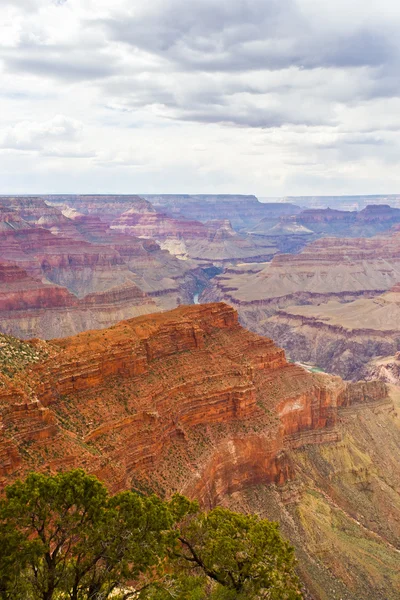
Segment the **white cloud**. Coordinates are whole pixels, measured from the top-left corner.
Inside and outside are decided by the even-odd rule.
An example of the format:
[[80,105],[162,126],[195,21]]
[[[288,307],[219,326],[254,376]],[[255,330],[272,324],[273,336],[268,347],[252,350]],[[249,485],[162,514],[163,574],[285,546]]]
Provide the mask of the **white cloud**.
[[27,151],[44,149],[50,143],[55,141],[68,142],[76,141],[80,137],[82,130],[82,124],[78,121],[62,115],[58,115],[53,118],[45,122],[25,121],[20,122],[0,133],[0,147],[4,149],[20,150]]

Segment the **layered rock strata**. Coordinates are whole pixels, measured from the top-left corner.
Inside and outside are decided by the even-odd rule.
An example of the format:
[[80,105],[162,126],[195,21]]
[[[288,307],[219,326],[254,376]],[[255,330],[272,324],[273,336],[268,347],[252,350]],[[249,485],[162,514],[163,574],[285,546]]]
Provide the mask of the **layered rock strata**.
[[272,226],[277,223],[282,215],[292,215],[301,211],[300,207],[294,204],[279,202],[262,203],[254,196],[248,195],[145,195],[144,197],[149,200],[156,209],[171,216],[192,219],[204,222],[215,219],[224,219],[229,218],[234,228],[247,230],[253,227],[262,219],[267,219]]
[[[0,331],[26,338],[38,336],[48,338],[75,333],[90,328],[105,327],[126,318],[174,307],[184,302],[191,303],[195,291],[208,279],[191,260],[181,261],[159,246],[154,240],[144,240],[112,230],[96,215],[85,215],[72,210],[66,217],[58,208],[50,207],[40,198],[0,198],[0,263],[8,268],[7,281],[3,281],[4,273],[0,273]],[[145,200],[137,199],[137,210],[151,209]],[[110,199],[109,213],[115,218],[115,203]],[[130,199],[124,203],[124,209],[134,202]]]
[[[137,481],[167,490],[177,489],[198,497],[204,502],[215,504],[229,491],[261,481],[285,481],[291,476],[292,468],[285,455],[287,448],[337,439],[336,423],[339,407],[360,399],[340,379],[312,374],[286,361],[284,353],[270,340],[244,330],[239,324],[236,312],[224,303],[179,308],[172,312],[124,321],[110,329],[90,332],[48,343],[45,347],[47,355],[4,379],[0,394],[3,417],[2,437],[10,440],[10,447],[18,449],[21,466],[16,465],[15,476],[32,467],[53,468],[72,464],[81,465],[105,479],[112,489],[131,486]],[[374,388],[370,394],[385,398],[384,384],[378,389]],[[172,465],[176,459],[180,466],[179,473]],[[61,448],[65,456],[57,457]],[[30,425],[31,413],[36,420]],[[34,431],[42,432],[35,438]]]
[[270,336],[286,349],[292,359],[317,365],[326,370],[346,378],[357,379],[365,375],[364,367],[373,357],[392,355],[399,349],[397,328],[398,314],[398,292],[388,290],[397,283],[400,264],[400,238],[397,232],[390,235],[365,239],[326,238],[318,240],[307,246],[298,255],[278,255],[269,263],[245,269],[238,267],[227,269],[213,280],[202,296],[203,301],[224,300],[238,309],[241,321],[247,327],[259,333]]
[[281,341],[291,357],[297,360],[317,365],[326,370],[346,378],[355,380],[365,377],[369,379],[378,377],[390,383],[397,383],[396,370],[397,359],[393,357],[400,349],[400,289],[397,284],[389,292],[370,299],[365,298],[346,303],[332,301],[315,306],[289,306],[283,310],[279,310],[264,324],[268,334]]

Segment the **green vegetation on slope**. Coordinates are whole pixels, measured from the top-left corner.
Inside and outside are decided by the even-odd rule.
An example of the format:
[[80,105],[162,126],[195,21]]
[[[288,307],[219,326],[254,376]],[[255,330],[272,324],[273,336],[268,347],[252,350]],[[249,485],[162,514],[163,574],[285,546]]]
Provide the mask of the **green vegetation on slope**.
[[44,348],[45,343],[39,341],[30,343],[24,342],[14,337],[5,335],[0,333],[0,373],[7,376],[12,377],[19,371],[24,369],[31,364],[38,362],[48,357],[48,351]]

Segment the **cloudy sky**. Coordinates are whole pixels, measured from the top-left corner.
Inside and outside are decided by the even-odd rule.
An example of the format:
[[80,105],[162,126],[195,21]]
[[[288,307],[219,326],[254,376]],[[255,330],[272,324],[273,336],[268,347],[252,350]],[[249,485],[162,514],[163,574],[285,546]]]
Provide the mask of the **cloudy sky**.
[[393,0],[142,0],[0,0],[0,193],[80,192],[113,193],[254,193],[261,196],[331,194],[400,193],[400,2]]

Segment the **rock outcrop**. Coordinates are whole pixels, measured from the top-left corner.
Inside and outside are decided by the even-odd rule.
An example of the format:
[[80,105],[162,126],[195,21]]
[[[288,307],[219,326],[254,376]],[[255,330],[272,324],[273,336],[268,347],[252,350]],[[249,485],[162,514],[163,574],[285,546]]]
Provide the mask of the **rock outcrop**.
[[399,439],[400,431],[400,395],[397,388],[391,388],[391,403],[371,399],[371,388],[364,395],[363,384],[356,384],[355,395],[364,402],[340,410],[340,418],[337,426],[340,433],[340,441],[328,444],[305,445],[290,452],[290,457],[295,464],[295,477],[284,485],[259,485],[231,494],[223,502],[235,510],[258,513],[264,517],[279,521],[283,532],[296,547],[300,573],[312,598],[326,600],[397,600],[399,593],[399,574],[400,498]]
[[295,217],[298,224],[320,235],[331,235],[341,237],[370,237],[389,230],[400,222],[400,209],[392,207],[388,205],[381,204],[377,205],[369,205],[360,211],[344,211],[328,209],[312,210],[306,210]]
[[292,358],[317,365],[328,371],[339,375],[347,379],[376,378],[392,383],[397,383],[396,370],[397,358],[392,356],[400,350],[400,290],[397,284],[388,292],[380,296],[369,299],[365,298],[346,303],[332,301],[315,306],[290,306],[278,311],[268,319],[267,329],[272,337],[279,338]]
[[257,225],[250,230],[252,235],[275,244],[281,252],[296,252],[309,243],[321,237],[369,237],[392,230],[397,227],[400,222],[400,209],[381,204],[379,205],[368,205],[360,211],[354,210],[334,210],[330,208],[308,209],[296,214],[285,215],[280,217],[279,222],[272,222],[267,218],[262,219]]
[[378,295],[397,283],[400,260],[400,233],[367,239],[326,238],[318,240],[308,245],[297,255],[283,254],[275,256],[272,261],[252,274],[232,272],[224,273],[214,280],[206,299],[226,300],[236,306],[257,305],[265,307],[271,306],[271,312],[290,304],[316,303],[336,298],[344,300],[358,297]]
[[264,267],[253,265],[251,269],[230,268],[215,278],[201,298],[205,301],[223,300],[231,304],[239,311],[241,322],[252,330],[271,337],[287,351],[291,359],[316,365],[327,371],[355,381],[368,375],[367,363],[378,356],[394,355],[400,348],[398,327],[400,299],[396,286],[400,264],[400,241],[399,232],[390,235],[365,239],[333,238],[320,239],[307,246],[298,255],[278,255]]
[[259,239],[255,240],[248,235],[240,236],[232,229],[226,218],[219,220],[213,214],[210,221],[203,224],[200,220],[188,219],[183,216],[167,214],[162,210],[158,211],[147,201],[138,197],[122,196],[111,197],[107,196],[78,196],[72,197],[49,198],[50,201],[63,208],[63,213],[79,222],[83,217],[96,218],[110,226],[113,231],[141,238],[154,240],[173,255],[185,260],[192,259],[199,266],[219,265],[241,261],[269,261],[278,250],[272,241]]
[[[18,346],[3,367],[3,384],[0,390],[0,403],[3,408],[3,436],[8,437],[20,451],[21,465],[14,475],[34,466],[60,467],[64,461],[55,459],[60,447],[69,446],[64,459],[81,465],[102,476],[113,489],[130,486],[137,480],[169,490],[178,488],[198,497],[204,502],[217,502],[229,491],[264,480],[286,482],[292,468],[283,456],[287,448],[337,439],[336,425],[339,407],[360,401],[359,396],[338,378],[312,374],[286,361],[284,353],[270,340],[244,330],[239,324],[237,313],[226,304],[213,304],[180,308],[170,312],[124,321],[110,329],[89,332],[43,344],[30,361],[29,344]],[[236,469],[219,463],[227,453],[235,458]],[[170,464],[171,452],[182,467],[178,475]],[[383,384],[376,396],[387,397]],[[21,452],[28,439],[30,451]],[[82,455],[78,447],[83,444],[86,451]],[[106,463],[112,471],[101,471]],[[36,422],[29,425],[31,413]],[[50,446],[41,442],[51,438]],[[8,351],[5,339],[2,352]],[[208,482],[205,497],[204,481]]]

